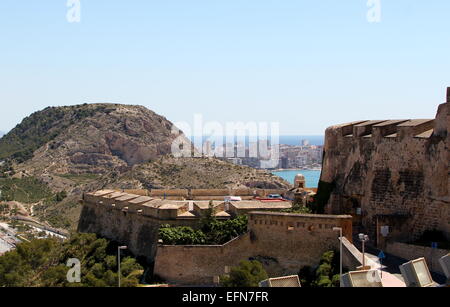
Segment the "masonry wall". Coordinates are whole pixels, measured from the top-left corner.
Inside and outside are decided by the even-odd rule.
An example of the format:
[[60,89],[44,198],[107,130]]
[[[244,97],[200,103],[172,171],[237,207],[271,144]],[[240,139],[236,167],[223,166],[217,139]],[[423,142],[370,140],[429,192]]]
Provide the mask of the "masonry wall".
[[350,216],[301,215],[297,214],[253,212],[249,216],[249,232],[224,245],[218,246],[158,246],[155,262],[155,274],[170,282],[183,285],[212,284],[214,277],[224,275],[226,266],[232,267],[238,265],[241,260],[258,260],[263,264],[270,277],[274,277],[295,274],[305,265],[315,266],[324,252],[330,250],[338,250],[338,233],[333,231],[332,227],[342,227],[345,235],[351,240],[352,224]]
[[111,208],[110,204],[102,204],[85,202],[82,210],[78,227],[78,232],[89,233],[95,233],[101,236],[128,246],[129,250],[136,256],[143,256],[152,262],[155,256],[158,237],[158,231],[161,224],[167,224],[179,226],[189,226],[196,228],[198,224],[198,220],[187,219],[165,220],[161,220],[147,215],[139,214],[135,211],[123,212],[121,207]]
[[371,121],[358,122],[331,127],[326,130],[325,149],[321,181],[334,186],[326,208],[326,213],[356,215],[356,208],[362,209],[361,226],[375,240],[380,237],[378,226],[386,225],[391,227],[391,233],[388,238],[398,240],[414,240],[426,230],[438,229],[442,231],[450,238],[450,217],[449,138],[450,108],[448,102],[440,106],[435,120]]
[[430,247],[420,246],[408,244],[397,242],[392,242],[387,244],[386,252],[398,257],[405,259],[409,261],[424,257],[430,270],[444,275],[444,271],[439,263],[439,259],[444,256],[450,253],[450,250],[438,249],[434,249]]

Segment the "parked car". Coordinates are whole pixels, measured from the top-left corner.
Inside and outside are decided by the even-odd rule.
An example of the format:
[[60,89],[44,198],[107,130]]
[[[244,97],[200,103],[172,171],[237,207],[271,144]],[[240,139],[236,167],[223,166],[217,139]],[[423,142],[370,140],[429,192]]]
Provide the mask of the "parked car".
[[270,194],[266,197],[269,199],[285,199],[279,194]]

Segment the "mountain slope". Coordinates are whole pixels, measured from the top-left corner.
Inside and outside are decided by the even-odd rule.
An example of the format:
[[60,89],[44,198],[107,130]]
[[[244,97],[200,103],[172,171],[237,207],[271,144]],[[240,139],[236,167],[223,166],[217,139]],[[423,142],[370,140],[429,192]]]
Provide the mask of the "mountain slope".
[[114,170],[124,172],[133,165],[151,160],[159,156],[170,153],[172,141],[179,135],[172,133],[173,124],[163,117],[141,106],[116,105],[108,104],[94,104],[69,107],[49,108],[33,114],[0,140],[0,158],[11,158],[22,164],[20,169],[34,175],[43,173],[64,174],[79,174],[88,173],[101,174]]
[[[0,165],[0,177],[5,177],[0,183],[0,190],[9,189],[5,200],[22,201],[30,214],[42,221],[49,222],[52,226],[72,229],[77,224],[81,208],[80,201],[82,193],[109,187],[121,189],[162,188],[234,188],[238,187],[269,188],[286,188],[288,183],[270,173],[236,165],[213,158],[173,158],[170,154],[173,141],[177,138],[183,139],[186,144],[191,144],[180,132],[172,133],[173,124],[165,118],[141,106],[136,106],[113,104],[86,104],[74,106],[47,108],[26,118],[0,140],[0,161],[7,160]],[[46,196],[38,199],[29,195],[38,195],[33,191],[40,185],[47,191]],[[15,199],[15,195],[28,196]]]
[[239,166],[232,163],[214,158],[176,158],[169,156],[165,156],[151,162],[137,165],[129,172],[120,177],[116,182],[113,183],[108,187],[124,189],[135,187],[139,187],[149,189],[174,188],[220,189],[227,188],[263,188],[268,189],[289,188],[289,183],[280,178],[262,170],[258,170],[245,166]]

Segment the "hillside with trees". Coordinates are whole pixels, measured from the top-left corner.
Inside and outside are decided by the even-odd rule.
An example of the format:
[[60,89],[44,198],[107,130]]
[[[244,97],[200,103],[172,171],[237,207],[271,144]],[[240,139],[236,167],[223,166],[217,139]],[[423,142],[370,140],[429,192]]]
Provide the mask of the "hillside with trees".
[[[117,287],[118,285],[117,245],[104,239],[99,239],[93,234],[76,234],[71,239],[64,242],[57,239],[38,239],[18,244],[16,249],[0,257],[0,287]],[[121,259],[121,285],[125,287],[134,287],[138,285],[143,277],[144,269],[134,258],[124,255]],[[71,267],[67,266],[69,259],[79,259],[81,266],[81,283],[68,282],[67,275]]]

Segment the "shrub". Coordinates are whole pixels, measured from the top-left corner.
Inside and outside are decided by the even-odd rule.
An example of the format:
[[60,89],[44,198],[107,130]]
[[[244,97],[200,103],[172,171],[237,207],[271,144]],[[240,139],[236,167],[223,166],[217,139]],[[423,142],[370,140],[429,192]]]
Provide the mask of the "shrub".
[[200,230],[194,230],[190,227],[172,227],[169,225],[162,225],[159,231],[159,237],[163,242],[164,244],[169,245],[189,245],[206,244],[206,237],[204,233]]
[[328,264],[332,265],[335,259],[335,255],[334,251],[328,251],[323,254],[320,260],[321,265],[325,263]]
[[332,281],[328,278],[330,277],[324,276],[320,276],[317,282],[317,286],[320,287],[332,287]]
[[335,274],[332,278],[332,286],[335,287],[340,287],[340,276],[339,274]]
[[303,287],[339,287],[340,283],[339,267],[338,263],[338,258],[334,251],[327,251],[321,256],[320,261],[318,267],[314,270],[307,266],[302,268],[299,273],[299,277],[301,281]]
[[184,226],[178,227],[173,227],[169,225],[162,225],[159,230],[159,237],[163,242],[164,244],[171,245],[218,245],[223,244],[245,233],[247,230],[248,217],[243,215],[236,218],[224,221],[218,221],[215,219],[211,219],[205,218],[200,221],[201,230],[194,230],[193,228]]
[[255,260],[251,261],[241,261],[239,267],[233,267],[230,272],[229,276],[223,276],[221,279],[221,285],[224,287],[258,287],[260,282],[268,278],[268,276],[261,263]]
[[328,277],[332,272],[332,267],[331,265],[327,263],[324,263],[320,265],[317,270],[316,273],[317,278],[319,279],[323,276],[327,276]]
[[[35,240],[18,244],[16,249],[7,253],[0,257],[0,287],[58,287],[62,286],[77,287],[81,286],[88,287],[116,287],[118,283],[117,260],[117,245],[104,239],[97,238],[95,234],[76,234],[70,240],[63,242],[57,239],[47,239]],[[144,269],[134,258],[124,255],[121,259],[122,286],[136,286]],[[68,283],[66,276],[69,269],[66,265],[68,258],[78,258],[81,262],[81,283]]]

